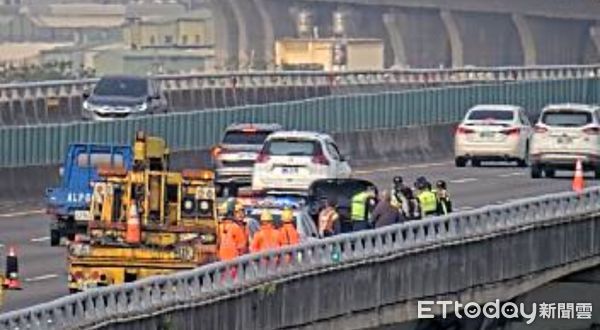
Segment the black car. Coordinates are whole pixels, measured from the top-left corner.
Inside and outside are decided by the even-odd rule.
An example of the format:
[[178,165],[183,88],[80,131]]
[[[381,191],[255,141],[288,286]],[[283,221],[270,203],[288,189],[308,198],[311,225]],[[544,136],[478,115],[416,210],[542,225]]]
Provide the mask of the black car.
[[102,121],[150,114],[167,112],[168,106],[167,100],[158,83],[150,77],[144,77],[120,75],[106,76],[100,79],[91,92],[84,92],[83,97],[82,114],[84,119]]
[[[324,179],[316,180],[309,186],[307,201],[309,214],[318,226],[318,213],[324,208],[326,199],[335,204],[341,223],[347,223],[351,221],[351,209],[353,196],[361,192],[371,189],[378,195],[377,188],[375,184],[367,180],[351,178],[345,179]],[[372,212],[377,200],[372,199],[369,203],[368,212]]]

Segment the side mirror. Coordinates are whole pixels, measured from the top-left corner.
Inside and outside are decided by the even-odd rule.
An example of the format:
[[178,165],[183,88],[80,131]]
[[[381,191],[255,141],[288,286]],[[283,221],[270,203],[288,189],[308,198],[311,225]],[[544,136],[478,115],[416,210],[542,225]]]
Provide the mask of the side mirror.
[[84,100],[89,98],[90,96],[90,92],[88,91],[83,91],[82,93],[82,97]]

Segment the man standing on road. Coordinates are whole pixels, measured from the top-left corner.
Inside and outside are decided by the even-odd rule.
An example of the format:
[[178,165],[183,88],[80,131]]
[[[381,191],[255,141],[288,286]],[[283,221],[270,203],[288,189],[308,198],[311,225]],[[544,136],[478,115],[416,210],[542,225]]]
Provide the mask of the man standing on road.
[[300,240],[299,235],[295,227],[294,220],[294,215],[292,210],[287,206],[282,212],[281,216],[282,224],[281,228],[279,230],[279,244],[282,246],[290,245],[294,245],[298,244]]
[[261,225],[259,230],[254,236],[250,248],[251,252],[260,252],[273,249],[280,247],[279,238],[279,231],[274,227],[273,220],[271,213],[267,210],[262,212],[260,219]]
[[332,236],[340,232],[339,216],[332,201],[326,200],[324,209],[320,211],[319,216],[319,233],[321,237],[327,237]]
[[359,192],[352,197],[351,202],[351,216],[352,230],[353,232],[368,229],[368,225],[370,202],[374,200],[375,196],[375,189],[372,185],[365,190],[360,192]]
[[405,219],[398,210],[397,208],[392,205],[392,197],[388,191],[383,191],[379,202],[375,208],[373,212],[371,220],[375,228],[379,228],[390,225],[398,223],[405,220]]

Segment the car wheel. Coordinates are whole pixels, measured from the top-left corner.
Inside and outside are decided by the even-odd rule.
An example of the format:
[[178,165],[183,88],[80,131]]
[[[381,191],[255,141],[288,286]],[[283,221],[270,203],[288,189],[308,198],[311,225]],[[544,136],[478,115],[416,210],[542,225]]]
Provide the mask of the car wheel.
[[526,168],[528,165],[528,159],[526,158],[522,158],[524,159],[519,159],[517,162],[517,166],[522,168]]
[[455,157],[455,166],[458,167],[465,167],[467,162],[465,158],[461,157],[457,157],[456,159]]
[[60,245],[60,241],[61,235],[60,231],[56,229],[51,229],[50,234],[50,245],[54,247],[54,246],[58,246]]
[[549,168],[547,168],[543,171],[545,172],[545,176],[548,178],[554,178],[555,176],[555,169]]
[[536,179],[541,178],[542,174],[542,171],[540,166],[538,165],[532,165],[530,170],[531,178]]
[[477,159],[472,159],[471,161],[471,165],[474,167],[480,167],[481,165],[481,161]]
[[524,154],[522,159],[519,159],[517,162],[517,166],[520,167],[524,168],[528,166],[529,162],[529,148],[530,147],[526,146]]

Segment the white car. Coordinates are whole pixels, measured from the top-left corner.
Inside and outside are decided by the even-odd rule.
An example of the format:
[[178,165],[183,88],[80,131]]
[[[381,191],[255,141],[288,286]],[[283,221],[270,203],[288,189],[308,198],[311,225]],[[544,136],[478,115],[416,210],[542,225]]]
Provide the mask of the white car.
[[332,178],[349,178],[352,172],[346,158],[342,155],[333,139],[328,135],[315,132],[297,131],[280,131],[269,135],[256,159],[253,170],[252,190],[307,190],[311,183],[317,179]]
[[531,157],[531,178],[540,178],[543,172],[548,177],[554,177],[556,169],[567,170],[573,170],[577,161],[581,159],[584,170],[594,171],[595,177],[600,179],[600,107],[595,105],[575,104],[554,104],[544,108],[536,125],[532,141]]
[[480,166],[482,161],[516,161],[518,166],[525,168],[528,164],[529,146],[532,129],[529,121],[522,107],[511,105],[477,105],[469,110],[464,119],[458,127],[455,133],[455,163],[457,167],[464,167],[470,159],[472,166]]

